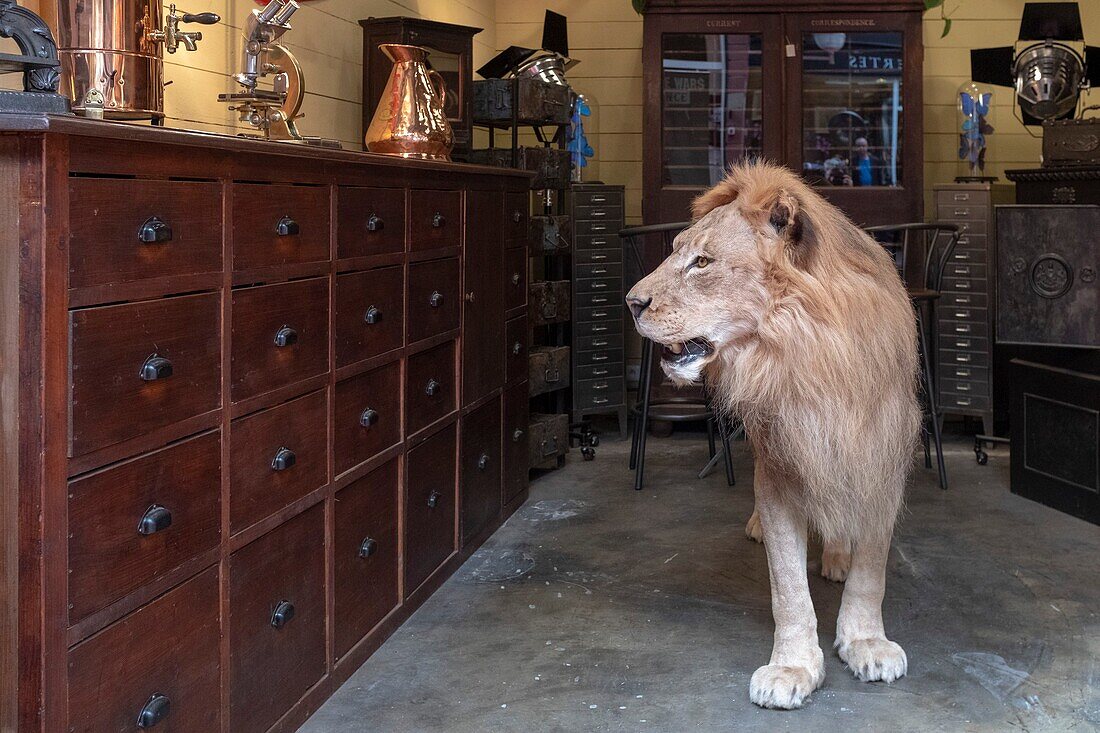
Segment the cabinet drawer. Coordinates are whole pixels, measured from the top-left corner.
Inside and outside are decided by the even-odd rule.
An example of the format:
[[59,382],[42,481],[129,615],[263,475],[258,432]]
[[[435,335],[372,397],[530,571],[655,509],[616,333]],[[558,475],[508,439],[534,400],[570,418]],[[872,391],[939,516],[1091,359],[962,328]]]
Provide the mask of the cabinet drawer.
[[335,494],[334,513],[334,630],[335,654],[338,659],[344,655],[398,604],[398,474],[399,458],[395,458]]
[[964,366],[989,367],[989,357],[987,353],[983,351],[959,351],[946,348],[942,345],[939,354],[939,362],[943,368],[954,366]]
[[230,436],[230,530],[235,533],[274,513],[327,483],[327,393],[319,391],[232,422]]
[[622,278],[622,265],[618,263],[594,263],[592,264],[578,264],[575,268],[575,277],[580,279],[587,278]]
[[987,222],[985,218],[977,219],[957,219],[950,217],[944,221],[957,226],[961,236],[976,235],[983,235],[987,234]]
[[958,409],[980,411],[988,411],[990,408],[990,398],[981,396],[977,396],[949,393],[941,393],[939,408],[947,410]]
[[592,206],[617,206],[621,207],[623,202],[623,192],[618,190],[586,191],[573,189],[573,198],[575,205],[579,207]]
[[456,490],[456,426],[452,424],[408,452],[408,459],[405,515],[405,596],[409,597],[455,550]]
[[987,286],[985,279],[944,277],[942,290],[949,292],[964,292],[985,293]]
[[69,182],[69,214],[71,225],[69,253],[69,288],[138,281],[150,278],[221,272],[222,266],[222,200],[220,183],[72,178]]
[[267,266],[325,261],[329,258],[330,227],[329,212],[329,189],[323,186],[304,186],[237,183],[233,185],[233,269],[238,271]]
[[573,325],[573,333],[574,337],[587,337],[592,336],[596,337],[615,334],[621,335],[623,328],[623,324],[622,320],[609,320],[582,322],[575,322]]
[[233,291],[231,370],[231,399],[236,402],[328,371],[328,278],[314,278],[283,284],[245,288]]
[[987,235],[970,233],[961,233],[955,249],[975,249],[983,251],[987,248]]
[[579,351],[575,353],[574,360],[574,365],[578,367],[590,365],[605,365],[622,362],[623,356],[621,351],[608,350],[604,349],[599,351]]
[[409,297],[408,344],[457,328],[459,324],[459,266],[457,258],[409,264]]
[[941,362],[937,376],[941,379],[952,379],[988,382],[988,371],[986,368],[955,364],[946,364]]
[[396,361],[336,384],[334,411],[334,457],[336,475],[341,474],[401,441],[400,362]]
[[619,378],[604,378],[578,381],[575,387],[575,405],[579,408],[606,405],[617,405],[622,404],[624,396],[623,379]]
[[935,194],[937,207],[941,216],[949,211],[952,206],[959,204],[975,206],[980,205],[988,205],[990,201],[990,192],[983,190],[938,190]]
[[622,303],[621,302],[608,306],[587,307],[577,308],[576,322],[611,321],[617,321],[621,323],[624,317],[624,313]]
[[234,733],[249,733],[268,730],[325,673],[325,537],[323,504],[318,504],[234,553],[229,558],[230,730]]
[[595,222],[606,221],[613,223],[616,227],[621,227],[622,213],[622,207],[608,204],[598,204],[596,205],[578,205],[573,208],[573,216],[578,223],[584,221],[593,221]]
[[986,323],[988,311],[984,308],[974,308],[963,306],[948,306],[939,308],[938,315],[941,322],[952,321],[961,321]]
[[542,281],[529,284],[528,311],[529,319],[533,325],[539,325],[567,321],[570,317],[571,308],[570,303],[570,281]]
[[504,288],[505,296],[504,307],[506,311],[516,308],[525,306],[527,302],[527,250],[518,248],[506,250],[505,255],[505,268],[504,272],[505,280]]
[[973,351],[985,353],[988,351],[989,339],[977,337],[965,337],[956,335],[948,336],[941,335],[939,342],[939,349],[966,351]]
[[544,345],[531,348],[529,356],[529,394],[533,396],[568,387],[570,383],[570,347],[566,346],[550,347]]
[[[604,217],[597,220],[575,220],[574,225],[574,231],[575,237],[591,236],[592,238],[587,240],[584,246],[593,247],[601,247],[614,243],[616,247],[618,243],[617,233],[622,228],[621,221],[611,221]],[[581,240],[575,239],[575,247],[581,247]]]
[[623,377],[623,363],[620,361],[613,363],[600,363],[576,367],[575,372],[575,376],[578,381],[591,379]]
[[490,401],[462,419],[461,477],[461,521],[463,542],[470,541],[499,517],[502,499],[501,481],[502,477],[501,448],[501,402],[499,397]]
[[439,346],[409,357],[408,362],[405,396],[406,435],[411,435],[456,410],[455,341],[449,341]]
[[528,484],[528,450],[527,427],[529,417],[529,398],[527,384],[519,383],[507,389],[504,394],[503,435],[503,500],[506,505],[519,495]]
[[344,258],[400,252],[405,251],[405,190],[367,187],[339,187],[337,195],[337,257]]
[[414,190],[411,192],[410,213],[410,235],[409,250],[414,251],[461,245],[462,217],[462,191]]
[[986,276],[986,265],[982,263],[959,262],[951,261],[946,266],[944,272],[945,278],[973,278],[984,279]]
[[529,202],[529,192],[504,192],[504,238],[506,243],[515,246],[525,246],[528,232]]
[[588,307],[613,305],[616,309],[623,307],[623,297],[621,291],[617,290],[609,292],[600,290],[589,293],[578,293],[574,298],[575,305],[578,309]]
[[507,321],[505,333],[506,355],[506,381],[510,383],[526,378],[528,361],[528,335],[527,320],[524,315]]
[[71,456],[78,456],[216,409],[220,406],[220,305],[216,293],[172,298],[73,311],[70,315],[71,353]]
[[201,553],[218,547],[220,535],[220,442],[218,432],[199,436],[70,482],[68,491],[69,603],[69,624],[75,623],[172,570]]
[[603,277],[605,278],[586,279],[582,279],[574,281],[575,292],[579,295],[592,293],[619,292],[622,286],[621,277]]
[[581,265],[588,264],[599,265],[609,263],[621,263],[622,259],[622,248],[609,247],[598,249],[579,249],[575,252],[573,260],[576,264]]
[[161,718],[149,727],[174,733],[220,730],[221,701],[219,647],[219,589],[217,569],[213,567],[138,610],[68,651],[68,730],[83,733],[138,730],[136,722],[146,708],[151,713],[161,703],[167,703]]
[[945,291],[941,292],[940,308],[951,308],[959,306],[979,308],[985,309],[988,304],[988,298],[987,294],[983,293],[963,291]]
[[402,265],[336,276],[335,354],[337,367],[355,363],[402,347],[404,335],[404,275]]
[[576,347],[578,351],[595,351],[600,350],[621,351],[623,344],[623,336],[620,334],[610,334],[604,335],[600,335],[584,336],[575,338]]
[[975,202],[954,202],[948,205],[946,204],[938,207],[938,219],[945,220],[984,220],[988,217],[989,209],[987,204]]
[[984,249],[975,247],[956,247],[952,254],[950,264],[962,264],[985,263],[986,259],[986,252]]
[[942,344],[952,343],[957,337],[975,337],[988,338],[988,326],[984,319],[980,321],[967,321],[941,320],[939,324],[939,331]]
[[940,385],[940,392],[963,395],[974,395],[987,397],[989,392],[989,386],[987,382],[975,380],[962,380],[942,379]]

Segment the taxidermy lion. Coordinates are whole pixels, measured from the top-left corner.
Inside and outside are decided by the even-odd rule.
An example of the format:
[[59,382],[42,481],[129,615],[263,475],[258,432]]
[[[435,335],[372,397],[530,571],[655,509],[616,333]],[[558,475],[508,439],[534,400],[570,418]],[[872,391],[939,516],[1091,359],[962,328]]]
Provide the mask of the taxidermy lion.
[[672,254],[626,297],[640,334],[663,346],[661,366],[674,381],[686,385],[704,376],[717,404],[744,421],[754,453],[756,512],[768,559],[775,630],[771,659],[751,676],[750,699],[767,708],[798,708],[824,681],[824,668],[806,570],[808,528],[818,532],[824,540],[826,577],[847,578],[838,618],[835,645],[839,656],[860,680],[890,682],[907,674],[907,659],[902,647],[885,637],[881,610],[889,545],[922,422],[917,399],[917,342],[914,311],[900,278],[888,253],[788,169],[759,161],[733,167],[727,178],[693,202],[694,223],[676,237]]

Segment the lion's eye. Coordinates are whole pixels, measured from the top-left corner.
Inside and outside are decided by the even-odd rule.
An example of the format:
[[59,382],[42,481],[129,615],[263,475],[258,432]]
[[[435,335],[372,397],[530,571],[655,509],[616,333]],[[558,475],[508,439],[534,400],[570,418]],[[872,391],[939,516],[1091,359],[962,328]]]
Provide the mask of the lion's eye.
[[706,257],[701,255],[696,257],[692,264],[692,268],[693,267],[701,269],[706,267],[710,264],[710,260]]

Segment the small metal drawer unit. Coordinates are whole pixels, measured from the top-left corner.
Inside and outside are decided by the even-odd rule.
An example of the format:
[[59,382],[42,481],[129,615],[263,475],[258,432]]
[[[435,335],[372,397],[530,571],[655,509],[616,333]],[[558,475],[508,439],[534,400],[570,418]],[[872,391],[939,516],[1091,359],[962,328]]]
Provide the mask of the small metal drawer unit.
[[626,427],[626,397],[624,352],[622,247],[618,235],[624,224],[624,187],[598,184],[573,184],[569,196],[574,248],[573,269],[573,368],[574,378],[572,404],[575,420],[594,413],[617,413],[621,431]]
[[981,417],[985,431],[992,431],[992,346],[995,261],[994,232],[994,205],[1012,201],[1011,187],[986,183],[957,183],[935,185],[935,220],[958,225],[960,238],[945,268],[940,297],[936,304],[934,380],[938,405],[946,413]]

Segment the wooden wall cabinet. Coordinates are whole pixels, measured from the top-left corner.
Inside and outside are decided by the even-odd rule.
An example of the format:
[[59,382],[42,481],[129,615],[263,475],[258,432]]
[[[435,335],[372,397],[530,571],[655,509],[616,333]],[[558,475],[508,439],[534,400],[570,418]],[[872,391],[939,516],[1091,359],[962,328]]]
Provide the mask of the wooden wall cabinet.
[[200,732],[293,731],[526,497],[526,459],[503,465],[528,427],[525,406],[506,385],[506,317],[522,323],[526,301],[510,296],[503,234],[525,225],[505,203],[525,198],[530,174],[83,120],[0,115],[0,478],[0,729],[30,732],[132,730],[140,717],[148,728]]

